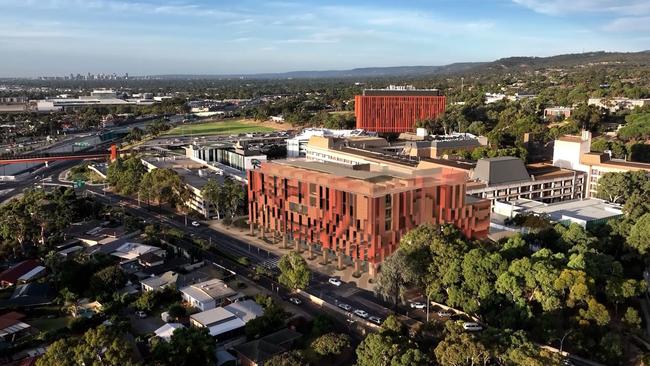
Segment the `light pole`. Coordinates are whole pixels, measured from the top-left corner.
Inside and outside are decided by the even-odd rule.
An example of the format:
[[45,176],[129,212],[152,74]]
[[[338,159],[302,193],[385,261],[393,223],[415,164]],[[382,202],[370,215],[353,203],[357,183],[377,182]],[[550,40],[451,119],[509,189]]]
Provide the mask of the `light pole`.
[[429,312],[430,304],[430,293],[431,292],[427,291],[427,295],[426,312],[426,319],[427,323],[429,322],[429,318],[430,310]]
[[561,355],[563,351],[563,343],[566,337],[574,331],[573,329],[565,333],[563,337],[561,338],[560,347],[559,351]]

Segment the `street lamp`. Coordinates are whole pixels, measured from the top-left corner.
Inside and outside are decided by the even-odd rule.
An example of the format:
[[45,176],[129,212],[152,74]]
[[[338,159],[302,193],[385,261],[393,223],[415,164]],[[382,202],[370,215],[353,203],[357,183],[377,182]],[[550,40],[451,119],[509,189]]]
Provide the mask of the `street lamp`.
[[559,352],[560,352],[561,355],[563,351],[563,343],[566,337],[574,331],[572,328],[571,330],[567,331],[561,339]]

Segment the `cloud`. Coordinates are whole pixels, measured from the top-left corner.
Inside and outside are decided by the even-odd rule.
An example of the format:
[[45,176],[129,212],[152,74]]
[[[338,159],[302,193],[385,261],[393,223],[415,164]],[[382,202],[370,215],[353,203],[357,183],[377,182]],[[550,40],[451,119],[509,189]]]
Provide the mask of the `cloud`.
[[604,28],[606,31],[615,32],[650,32],[650,16],[646,17],[624,17],[618,18],[607,24]]
[[528,8],[536,12],[549,15],[559,15],[586,12],[613,13],[620,15],[643,15],[650,14],[650,1],[646,0],[574,0],[570,1],[560,0],[511,0],[515,3]]

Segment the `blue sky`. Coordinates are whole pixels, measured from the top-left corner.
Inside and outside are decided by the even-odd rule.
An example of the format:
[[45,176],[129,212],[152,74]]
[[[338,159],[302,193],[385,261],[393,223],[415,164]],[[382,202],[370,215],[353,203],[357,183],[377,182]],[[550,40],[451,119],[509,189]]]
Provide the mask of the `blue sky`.
[[71,73],[128,72],[132,75],[171,73],[221,74],[336,69],[373,66],[436,65],[465,61],[489,61],[506,56],[540,56],[596,50],[635,51],[650,49],[650,0],[363,0],[351,1],[236,0],[226,1],[190,0],[0,0],[0,76],[62,75]]

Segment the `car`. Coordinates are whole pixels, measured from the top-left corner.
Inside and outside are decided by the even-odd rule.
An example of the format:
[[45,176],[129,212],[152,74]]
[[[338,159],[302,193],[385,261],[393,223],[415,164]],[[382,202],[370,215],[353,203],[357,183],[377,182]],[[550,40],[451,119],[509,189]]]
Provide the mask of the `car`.
[[298,305],[302,304],[302,301],[300,299],[293,297],[292,297],[288,299],[288,301],[296,305]]
[[339,303],[337,306],[342,309],[349,312],[350,311],[352,310],[352,306],[349,305],[344,303]]
[[339,287],[337,286],[341,286],[342,283],[340,279],[336,278],[332,277],[334,278],[329,278],[328,282],[333,285]]
[[200,225],[201,224],[197,221],[193,221],[192,220],[191,225],[195,227],[199,227]]
[[572,360],[568,358],[564,358],[562,361],[562,365],[565,366],[575,366],[575,364]]
[[353,313],[358,316],[364,319],[368,318],[369,314],[365,311],[360,309],[355,309]]
[[382,319],[376,316],[369,316],[368,319],[369,321],[378,325],[381,325],[382,323]]
[[444,310],[442,310],[437,312],[437,315],[442,318],[447,318],[452,316],[453,314],[452,312]]
[[410,305],[411,308],[418,309],[422,309],[426,308],[426,304],[421,302],[411,302]]
[[139,318],[142,319],[146,318],[147,316],[146,312],[142,311],[136,311],[135,315]]
[[464,327],[462,328],[468,331],[479,331],[483,330],[483,327],[479,324],[475,322],[464,322],[462,326]]

